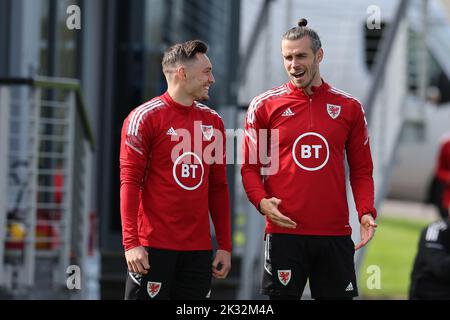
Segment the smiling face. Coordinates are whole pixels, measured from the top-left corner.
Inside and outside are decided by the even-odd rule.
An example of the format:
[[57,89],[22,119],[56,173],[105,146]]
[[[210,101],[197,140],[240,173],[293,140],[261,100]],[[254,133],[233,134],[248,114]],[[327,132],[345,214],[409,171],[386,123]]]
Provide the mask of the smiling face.
[[322,60],[323,56],[323,51],[321,47],[315,54],[311,47],[311,40],[308,36],[295,40],[290,40],[282,39],[282,53],[284,62],[284,66],[288,74],[291,81],[296,87],[301,88],[310,93],[311,86],[318,86],[321,84],[321,80],[319,68],[319,64]]
[[185,64],[184,69],[186,77],[184,80],[184,88],[185,92],[189,95],[195,100],[205,101],[209,99],[209,88],[215,81],[212,71],[212,66],[210,61],[206,54],[200,53],[196,53],[195,58]]

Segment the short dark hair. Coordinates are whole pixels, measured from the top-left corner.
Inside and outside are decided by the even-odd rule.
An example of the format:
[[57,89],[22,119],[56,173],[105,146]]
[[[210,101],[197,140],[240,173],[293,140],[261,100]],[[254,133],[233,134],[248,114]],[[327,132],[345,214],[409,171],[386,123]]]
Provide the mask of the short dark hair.
[[166,73],[170,67],[174,67],[179,63],[183,63],[187,61],[192,60],[195,58],[196,53],[201,53],[205,54],[208,50],[208,47],[206,43],[200,40],[192,40],[185,42],[176,44],[168,48],[164,53],[162,61],[162,68],[164,73]]
[[303,18],[298,21],[298,26],[290,29],[283,35],[283,40],[297,40],[307,36],[310,38],[311,42],[311,48],[314,53],[316,53],[321,47],[321,41],[319,36],[316,31],[308,27],[307,26],[307,22],[308,23],[306,19]]

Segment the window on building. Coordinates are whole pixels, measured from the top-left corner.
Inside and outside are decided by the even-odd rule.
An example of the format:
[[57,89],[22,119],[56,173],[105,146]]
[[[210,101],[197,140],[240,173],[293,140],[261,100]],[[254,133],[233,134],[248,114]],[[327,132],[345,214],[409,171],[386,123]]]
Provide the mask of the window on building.
[[79,54],[81,51],[81,34],[82,30],[71,30],[67,28],[66,23],[68,17],[67,8],[71,5],[76,5],[80,6],[81,0],[41,0],[41,29],[40,52],[40,60],[39,75],[72,78],[80,78],[80,71]]
[[[427,56],[427,97],[437,105],[450,102],[450,80],[430,51],[428,49]],[[407,50],[408,68],[408,85],[410,93],[417,95],[420,80],[421,54],[421,43],[420,34],[409,29],[408,34],[408,46]],[[364,26],[365,34],[365,49],[366,65],[371,72],[380,46],[384,30],[386,30],[386,23],[381,23],[381,29],[370,30]]]
[[[450,101],[450,82],[448,77],[442,69],[430,50],[427,49],[427,98],[438,105],[445,103]],[[417,95],[420,81],[421,63],[421,41],[420,34],[411,30],[410,29],[408,40],[408,83],[410,92]]]
[[376,55],[379,49],[382,38],[387,26],[385,22],[381,22],[381,29],[375,29],[371,30],[364,25],[365,34],[364,38],[365,44],[365,55],[366,59],[365,60],[367,67],[371,72],[375,61]]

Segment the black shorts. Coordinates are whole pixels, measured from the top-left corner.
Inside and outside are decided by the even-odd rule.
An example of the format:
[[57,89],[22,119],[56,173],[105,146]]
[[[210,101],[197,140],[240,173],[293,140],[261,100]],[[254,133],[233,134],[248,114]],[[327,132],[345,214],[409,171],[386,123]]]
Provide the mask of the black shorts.
[[145,275],[134,273],[128,271],[125,292],[125,300],[166,300],[170,299],[179,300],[201,300],[208,299],[210,295],[212,271],[211,269],[212,259],[212,250],[200,251],[176,251],[150,248],[146,248],[149,254],[149,261],[150,267],[149,272]]
[[261,294],[273,296],[294,296],[301,298],[308,278],[312,296],[317,299],[324,298],[351,298],[358,295],[354,261],[354,244],[350,236],[313,236],[282,234],[267,234],[265,248],[265,258]]

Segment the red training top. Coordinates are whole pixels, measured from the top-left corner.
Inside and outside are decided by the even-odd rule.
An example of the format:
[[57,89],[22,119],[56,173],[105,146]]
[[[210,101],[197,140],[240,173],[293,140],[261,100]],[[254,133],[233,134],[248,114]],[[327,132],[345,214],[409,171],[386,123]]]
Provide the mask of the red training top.
[[224,125],[219,115],[213,110],[202,104],[195,102],[190,106],[184,106],[174,102],[167,92],[163,95],[155,98],[133,110],[125,120],[122,130],[120,158],[121,208],[123,243],[126,251],[139,245],[163,249],[187,251],[212,249],[211,242],[209,212],[213,221],[219,248],[231,252],[231,238],[229,194],[226,177],[226,162]]
[[[321,86],[314,88],[311,97],[290,82],[261,94],[252,100],[248,110],[245,125],[246,134],[243,142],[244,163],[241,170],[244,187],[250,201],[258,208],[261,199],[275,197],[283,200],[277,209],[297,223],[296,230],[280,227],[267,220],[266,225],[266,233],[284,233],[308,235],[350,235],[349,213],[346,194],[345,159],[346,154],[350,170],[350,180],[359,217],[369,212],[376,219],[376,210],[374,206],[374,185],[372,175],[373,167],[369,143],[367,124],[362,106],[355,98],[323,82]],[[269,160],[257,155],[261,153],[267,155],[266,148],[271,152]],[[269,129],[266,137],[263,129]],[[266,171],[261,175],[261,169]],[[265,148],[266,142],[270,147]]]

